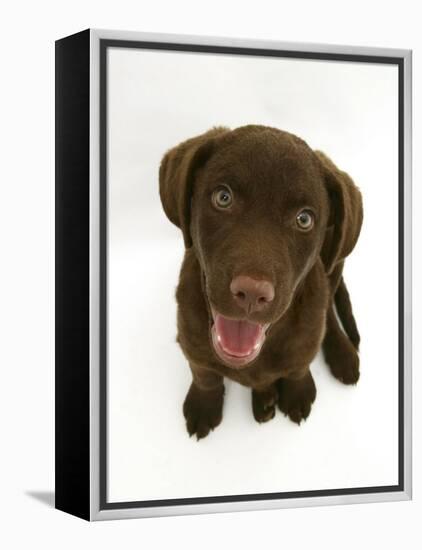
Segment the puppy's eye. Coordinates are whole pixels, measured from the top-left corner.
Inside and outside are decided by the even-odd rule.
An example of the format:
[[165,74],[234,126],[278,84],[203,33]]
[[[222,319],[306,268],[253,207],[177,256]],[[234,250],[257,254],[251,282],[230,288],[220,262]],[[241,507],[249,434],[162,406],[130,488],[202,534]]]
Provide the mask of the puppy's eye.
[[233,201],[233,196],[232,192],[229,188],[225,186],[221,186],[215,190],[212,195],[212,201],[215,207],[219,209],[227,209],[232,205]]
[[303,231],[308,231],[313,228],[314,222],[314,217],[313,213],[309,210],[304,210],[300,211],[299,213],[296,217],[296,223],[299,229]]

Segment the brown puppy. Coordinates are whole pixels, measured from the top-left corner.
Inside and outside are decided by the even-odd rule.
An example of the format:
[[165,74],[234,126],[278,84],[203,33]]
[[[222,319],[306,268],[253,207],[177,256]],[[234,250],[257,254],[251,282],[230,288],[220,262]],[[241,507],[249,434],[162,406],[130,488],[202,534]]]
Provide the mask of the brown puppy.
[[314,152],[304,141],[289,133],[265,126],[248,125],[231,131],[221,126],[182,143],[165,154],[160,167],[160,195],[166,215],[183,233],[186,250],[176,294],[178,305],[178,340],[191,368],[193,379],[183,407],[189,434],[202,438],[221,422],[224,390],[223,379],[227,377],[251,388],[253,413],[258,423],[273,419],[276,405],[297,424],[309,415],[317,391],[309,367],[322,343],[326,360],[334,375],[346,384],[356,383],[359,377],[358,334],[342,273],[344,260],[354,247],[359,235],[363,216],[360,192],[346,173],[342,172],[321,152]]

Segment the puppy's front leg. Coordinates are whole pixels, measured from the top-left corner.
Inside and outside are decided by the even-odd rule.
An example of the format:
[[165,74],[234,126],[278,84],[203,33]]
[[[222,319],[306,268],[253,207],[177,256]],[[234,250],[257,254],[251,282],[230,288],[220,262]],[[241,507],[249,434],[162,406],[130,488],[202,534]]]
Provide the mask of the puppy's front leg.
[[316,387],[311,373],[308,367],[295,376],[291,376],[287,378],[283,378],[278,380],[279,401],[278,402],[280,410],[294,422],[300,424],[302,420],[306,420],[310,413],[312,404],[316,396]]
[[183,405],[183,411],[186,421],[187,431],[191,437],[195,433],[198,440],[207,436],[209,432],[219,425],[222,419],[222,414],[224,394],[224,390],[223,377],[213,372],[206,368],[190,363],[193,376],[193,381],[188,392]]

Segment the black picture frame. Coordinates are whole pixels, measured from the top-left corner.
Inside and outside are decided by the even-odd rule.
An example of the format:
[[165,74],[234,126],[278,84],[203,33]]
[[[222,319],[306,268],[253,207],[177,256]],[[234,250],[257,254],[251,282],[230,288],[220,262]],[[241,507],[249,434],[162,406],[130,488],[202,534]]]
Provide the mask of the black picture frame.
[[[56,508],[87,520],[225,510],[249,509],[318,503],[320,498],[326,503],[406,499],[411,495],[410,446],[410,285],[410,251],[408,245],[410,238],[410,87],[411,53],[406,50],[382,50],[313,45],[274,44],[209,38],[164,36],[89,30],[56,41],[56,372]],[[215,496],[127,502],[107,502],[107,379],[106,375],[107,299],[107,51],[112,47],[187,52],[345,61],[397,65],[399,77],[398,165],[399,313],[399,346],[398,369],[399,379],[398,412],[399,434],[398,485],[272,493]],[[93,327],[92,323],[93,261],[98,264],[98,365],[93,365]],[[99,176],[98,219],[92,220],[92,179],[96,169]],[[98,223],[99,237],[98,250],[93,257],[91,228],[93,223]],[[93,393],[93,380],[98,375],[98,401]],[[93,142],[98,149],[96,157],[93,152]],[[93,368],[98,368],[98,373],[93,378]],[[92,419],[98,410],[98,421]]]

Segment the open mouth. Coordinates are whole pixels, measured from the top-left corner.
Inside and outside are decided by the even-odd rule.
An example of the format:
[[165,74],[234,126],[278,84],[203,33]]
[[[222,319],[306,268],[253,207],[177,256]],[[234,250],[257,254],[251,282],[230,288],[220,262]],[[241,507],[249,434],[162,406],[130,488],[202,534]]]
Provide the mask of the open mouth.
[[211,330],[212,340],[215,351],[219,358],[227,365],[233,368],[240,368],[249,364],[258,356],[265,340],[266,334],[269,324],[263,324],[255,323],[245,320],[236,320],[225,317],[212,309],[213,323]]

